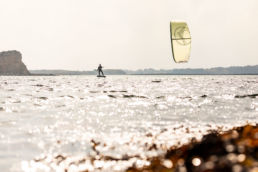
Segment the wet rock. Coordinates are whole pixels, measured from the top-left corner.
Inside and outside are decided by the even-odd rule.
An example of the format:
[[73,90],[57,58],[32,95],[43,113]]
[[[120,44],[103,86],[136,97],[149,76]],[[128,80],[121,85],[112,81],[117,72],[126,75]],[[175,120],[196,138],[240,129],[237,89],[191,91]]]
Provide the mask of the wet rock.
[[154,80],[151,82],[156,83],[160,83],[162,81],[160,80]]
[[148,97],[142,96],[137,96],[138,98],[142,98],[146,99]]
[[123,95],[124,98],[133,98],[138,96],[132,95]]
[[108,92],[113,93],[119,92],[124,93],[128,92],[125,90],[118,91],[114,90],[112,90]]
[[157,96],[156,99],[161,99],[165,98],[165,96]]
[[40,84],[37,84],[33,86],[39,87],[43,87],[45,85]]
[[[190,99],[191,101],[192,97],[188,96],[184,96],[186,97],[178,97],[181,99]],[[202,97],[202,96],[201,95],[201,97]]]
[[102,143],[96,141],[92,139],[91,141],[92,147],[92,148],[97,154],[98,156],[100,153],[97,149],[96,147]]
[[205,95],[203,95],[199,97],[204,98],[208,97],[208,96],[204,94]]
[[[248,125],[247,126],[235,128],[223,134],[219,134],[218,132],[213,132],[203,137],[203,138],[199,143],[195,140],[188,144],[182,146],[178,148],[173,147],[167,151],[165,155],[152,158],[149,159],[150,165],[140,168],[134,166],[127,169],[128,172],[149,171],[147,172],[160,171],[168,172],[171,171],[191,171],[195,172],[214,171],[254,171],[257,169],[258,159],[258,125],[254,126]],[[165,159],[167,163],[163,163]]]
[[15,101],[12,103],[21,103],[21,101],[19,100]]
[[126,98],[148,98],[144,96],[128,95],[125,95],[124,93],[123,97]]
[[48,88],[48,91],[54,91],[54,89],[52,88]]
[[146,133],[146,137],[153,137],[152,133],[148,133],[147,135]]
[[[128,166],[126,171],[131,172],[138,172],[143,171],[154,172],[189,171],[197,172],[220,171],[254,171],[257,169],[258,155],[258,125],[254,126],[246,125],[248,126],[234,128],[227,132],[221,134],[222,130],[218,129],[218,131],[213,131],[209,134],[205,135],[201,141],[197,141],[196,139],[192,139],[191,142],[182,146],[173,146],[170,148],[166,148],[166,153],[155,157],[144,157],[144,156],[125,153],[121,156],[112,156],[103,154],[99,148],[107,145],[98,141],[91,139],[91,149],[94,151],[91,155],[73,159],[68,156],[59,154],[53,157],[49,163],[49,158],[44,157],[39,160],[33,160],[36,162],[46,162],[49,166],[53,165],[60,166],[60,164],[66,164],[65,168],[69,169],[71,166],[78,167],[81,165],[89,165],[91,169],[90,171],[107,171],[104,167],[96,165],[100,162],[103,164],[122,162],[135,161],[129,166]],[[157,152],[161,147],[154,142],[150,143],[145,143],[146,150]],[[142,160],[150,162],[143,165],[137,165],[138,159],[140,163]],[[146,136],[152,138],[153,134],[147,132]],[[114,171],[110,168],[108,171]],[[89,169],[85,168],[85,172]],[[183,128],[180,125],[179,128]]]
[[88,91],[91,93],[98,93],[100,91]]
[[117,97],[113,95],[108,95],[108,97],[115,98]]
[[38,99],[45,100],[49,99],[46,97],[38,97]]
[[6,91],[16,91],[13,89],[9,89]]
[[254,98],[258,97],[258,94],[249,94],[247,95],[236,95],[235,98],[244,98],[249,97],[250,98]]

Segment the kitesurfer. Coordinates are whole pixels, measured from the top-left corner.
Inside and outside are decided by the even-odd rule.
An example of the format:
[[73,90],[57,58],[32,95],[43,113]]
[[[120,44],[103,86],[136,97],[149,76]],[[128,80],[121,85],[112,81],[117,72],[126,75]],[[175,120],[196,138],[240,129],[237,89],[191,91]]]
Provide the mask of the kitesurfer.
[[[101,65],[100,63],[97,70],[98,70],[98,76],[104,76],[104,74],[102,70],[103,67]],[[102,75],[100,75],[101,72]]]

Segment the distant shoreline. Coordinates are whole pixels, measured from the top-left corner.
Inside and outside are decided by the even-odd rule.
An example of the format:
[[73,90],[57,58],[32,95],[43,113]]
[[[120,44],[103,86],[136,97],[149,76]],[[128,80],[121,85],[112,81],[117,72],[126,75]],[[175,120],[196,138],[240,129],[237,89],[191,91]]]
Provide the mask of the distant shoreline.
[[189,75],[196,75],[194,76],[203,75],[208,75],[206,76],[211,75],[211,76],[214,75],[212,76],[218,75],[216,76],[225,75],[258,75],[258,74],[129,74],[132,75],[137,75],[135,76],[140,75],[176,75],[174,76],[179,75],[183,75],[181,76],[186,75],[186,76]]
[[[189,68],[183,69],[158,69],[160,70],[150,68],[148,69],[133,70],[117,69],[105,69],[104,72],[105,75],[258,75],[258,65],[254,65],[256,66],[242,66],[222,67],[210,68],[206,69],[202,68],[193,69]],[[30,70],[30,73],[34,75],[97,75],[97,71],[96,70],[86,71],[81,71],[61,70]]]
[[[106,76],[235,76],[253,76],[258,75],[258,74],[106,74]],[[96,76],[97,74],[96,75],[92,74],[38,74],[22,75],[17,75],[9,74],[11,75],[6,74],[8,75],[0,75],[1,76]]]
[[[183,69],[158,69],[160,70],[150,68],[148,69],[131,70],[119,69],[105,69],[104,72],[105,75],[258,75],[258,65],[254,65],[256,66],[244,66],[222,67],[210,68],[206,69],[202,68],[193,69],[189,68]],[[20,75],[8,73],[0,73],[0,76],[50,76],[69,75],[97,75],[97,71],[95,70],[87,71],[83,71],[61,70],[29,70],[30,74],[26,75],[22,74]]]

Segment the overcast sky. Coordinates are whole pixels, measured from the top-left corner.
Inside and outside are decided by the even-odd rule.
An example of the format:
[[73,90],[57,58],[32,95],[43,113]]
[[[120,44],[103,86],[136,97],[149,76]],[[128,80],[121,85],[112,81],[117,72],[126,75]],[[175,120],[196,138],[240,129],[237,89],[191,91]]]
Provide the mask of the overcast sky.
[[[137,69],[148,68],[162,69],[212,67],[223,66],[258,65],[258,0],[0,0],[0,51],[13,50],[19,50],[23,55],[23,60],[29,69],[54,69],[87,70],[95,69],[100,62],[105,68]],[[187,64],[175,64],[172,57],[170,39],[169,24],[171,20],[183,20],[187,22],[192,36],[192,48],[190,60]]]

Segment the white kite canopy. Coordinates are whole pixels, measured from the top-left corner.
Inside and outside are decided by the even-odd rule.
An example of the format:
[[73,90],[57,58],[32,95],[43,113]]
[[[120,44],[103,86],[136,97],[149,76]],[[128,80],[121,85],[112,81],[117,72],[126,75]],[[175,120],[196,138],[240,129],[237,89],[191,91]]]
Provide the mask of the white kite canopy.
[[171,40],[172,52],[174,60],[177,63],[181,63],[188,62],[190,56],[191,46],[191,37],[188,26],[187,25],[185,22],[170,22],[170,28]]

